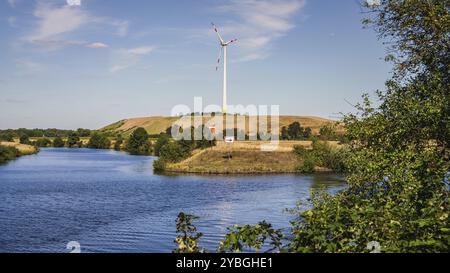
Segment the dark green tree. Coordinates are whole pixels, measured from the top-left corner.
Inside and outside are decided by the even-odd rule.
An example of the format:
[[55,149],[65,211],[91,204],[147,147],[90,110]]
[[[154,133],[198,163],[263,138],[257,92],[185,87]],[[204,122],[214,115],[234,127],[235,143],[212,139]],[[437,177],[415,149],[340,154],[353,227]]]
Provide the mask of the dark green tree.
[[40,138],[37,140],[36,140],[35,144],[37,147],[41,147],[43,148],[51,146],[52,143],[51,140],[45,137],[44,138]]
[[100,149],[109,149],[111,145],[111,142],[108,137],[103,134],[96,132],[92,133],[92,134],[87,146],[89,147],[87,148]]
[[65,144],[62,138],[60,137],[56,137],[53,141],[53,147],[60,148],[65,146]]
[[114,150],[119,151],[120,151],[123,143],[123,138],[121,134],[119,134],[116,138],[116,140],[114,144]]
[[130,154],[137,155],[149,155],[151,152],[151,146],[149,142],[149,136],[147,132],[144,128],[139,127],[133,132],[128,140],[126,145],[126,149]]
[[289,139],[293,140],[297,140],[301,138],[302,136],[303,130],[299,122],[293,122],[293,123],[289,125],[287,130],[288,130]]
[[80,140],[80,139],[77,133],[75,132],[73,132],[69,134],[67,141],[67,146],[70,148],[77,146],[78,146],[78,144]]
[[30,140],[28,135],[26,134],[22,134],[20,137],[20,143],[23,144],[30,144]]
[[154,152],[155,156],[160,156],[160,152],[161,148],[165,145],[170,141],[170,137],[166,134],[165,133],[161,133],[158,138],[155,144],[154,145]]
[[311,128],[307,127],[303,130],[303,138],[308,139],[312,136],[312,132]]
[[281,140],[289,140],[289,134],[286,126],[283,126],[281,130],[281,134],[280,136]]

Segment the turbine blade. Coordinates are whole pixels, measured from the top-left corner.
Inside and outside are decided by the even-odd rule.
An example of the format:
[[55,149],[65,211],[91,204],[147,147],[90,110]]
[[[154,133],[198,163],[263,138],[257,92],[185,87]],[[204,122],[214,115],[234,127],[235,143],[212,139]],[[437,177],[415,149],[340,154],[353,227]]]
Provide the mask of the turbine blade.
[[213,27],[213,28],[216,33],[221,44],[224,44],[224,41],[221,36],[218,30],[218,29],[214,23],[211,23]]
[[230,42],[225,43],[225,45],[228,45],[232,43],[237,42],[237,39],[233,39],[233,40],[228,41]]
[[219,55],[217,61],[216,67],[216,71],[218,71],[219,67],[223,52],[223,47],[221,46],[219,50]]

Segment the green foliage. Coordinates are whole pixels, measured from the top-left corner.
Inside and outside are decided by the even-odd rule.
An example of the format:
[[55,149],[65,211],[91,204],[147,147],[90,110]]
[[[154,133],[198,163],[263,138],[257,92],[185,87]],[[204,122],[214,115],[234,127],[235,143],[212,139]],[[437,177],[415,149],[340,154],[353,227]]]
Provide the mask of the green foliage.
[[319,138],[322,140],[333,140],[337,139],[337,135],[333,127],[331,126],[323,126],[325,127],[321,127],[319,131]]
[[53,147],[60,148],[65,146],[65,144],[62,138],[60,137],[56,137],[53,141]]
[[78,128],[76,132],[77,132],[77,134],[81,137],[87,137],[91,136],[91,130],[88,129]]
[[189,148],[179,143],[181,142],[170,141],[170,142],[163,146],[160,151],[160,158],[165,161],[168,162],[176,162],[180,161],[188,156],[189,156],[190,152]]
[[165,171],[166,167],[166,161],[160,158],[154,161],[153,162],[153,169],[155,173],[161,173]]
[[298,145],[294,146],[294,153],[298,155],[301,160],[304,162],[299,166],[298,171],[304,173],[313,173],[316,166],[321,167],[327,168],[337,173],[342,173],[346,172],[346,159],[348,155],[348,152],[346,148],[333,148],[325,142],[319,141],[314,139],[312,143],[312,149],[307,149],[302,146]]
[[123,143],[123,139],[122,135],[119,134],[116,138],[116,140],[114,144],[114,150],[119,151],[120,151]]
[[67,146],[70,148],[77,146],[78,146],[80,139],[77,133],[75,132],[73,132],[69,134],[67,141]]
[[287,131],[288,131],[289,139],[296,140],[294,139],[299,139],[302,137],[303,133],[303,129],[300,124],[299,122],[294,122],[288,126]]
[[14,147],[4,146],[0,145],[0,164],[3,164],[20,156],[20,152]]
[[111,142],[108,137],[107,137],[103,134],[96,132],[94,132],[91,137],[88,143],[88,148],[99,149],[109,149],[111,145]]
[[176,232],[179,234],[174,241],[177,245],[177,249],[174,250],[174,253],[202,253],[206,251],[199,247],[198,242],[203,235],[202,233],[197,232],[197,230],[193,223],[194,220],[199,219],[196,216],[180,212],[177,218],[176,223]]
[[0,141],[13,142],[14,142],[14,134],[10,132],[0,132]]
[[39,138],[37,141],[36,139],[35,146],[40,147],[50,147],[52,145],[52,141],[50,139],[46,138]]
[[[52,128],[48,129],[31,129],[19,128],[21,129],[17,129],[13,130],[13,129],[0,130],[0,140],[4,135],[8,135],[14,138],[18,138],[24,134],[34,138],[41,137],[46,137],[50,138],[57,137],[68,137],[69,135],[70,134],[74,132],[73,130],[64,130]],[[89,136],[90,132],[90,130],[86,129],[79,129],[75,132],[78,132],[80,136]]]
[[367,96],[357,107],[359,113],[346,116],[345,120],[350,147],[347,163],[350,172],[348,176],[348,189],[333,196],[322,192],[314,194],[312,199],[313,209],[299,213],[292,230],[295,236],[288,248],[293,252],[365,252],[367,242],[378,241],[384,252],[449,252],[449,187],[448,183],[449,157],[449,83],[448,79],[449,41],[449,1],[433,1],[411,0],[407,1],[382,1],[382,5],[372,9],[374,26],[382,38],[389,37],[394,55],[387,58],[395,61],[394,78],[386,83],[386,92],[377,92],[381,103],[377,109],[372,106]]
[[24,134],[20,136],[20,143],[23,144],[30,144],[29,136],[25,134]]
[[166,133],[161,133],[158,138],[154,146],[154,152],[155,156],[160,156],[160,151],[163,146],[169,143],[170,139],[169,135],[165,134]]
[[277,230],[273,228],[271,224],[266,222],[267,221],[263,221],[253,226],[247,225],[242,226],[236,225],[232,228],[228,228],[228,232],[226,235],[224,240],[220,242],[219,251],[222,252],[240,252],[246,248],[253,248],[257,250],[261,250],[265,244],[267,240],[271,240],[270,241],[268,248],[266,252],[270,252],[276,250],[281,251],[283,235],[281,230]]
[[310,127],[305,128],[301,127],[301,126],[299,122],[294,122],[287,127],[283,126],[281,129],[280,139],[283,140],[299,140],[308,139],[312,137],[312,131]]
[[139,127],[132,133],[126,144],[126,152],[127,150],[130,154],[137,155],[149,155],[151,152],[151,145],[149,141],[149,136],[147,132],[144,128]]

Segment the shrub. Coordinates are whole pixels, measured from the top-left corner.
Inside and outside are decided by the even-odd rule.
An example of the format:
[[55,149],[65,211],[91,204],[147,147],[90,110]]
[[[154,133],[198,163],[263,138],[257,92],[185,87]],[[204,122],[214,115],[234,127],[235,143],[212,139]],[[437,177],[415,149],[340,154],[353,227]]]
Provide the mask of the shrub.
[[53,147],[60,148],[65,146],[65,144],[62,138],[60,137],[56,137],[53,141]]
[[110,142],[109,138],[104,135],[97,132],[94,132],[91,136],[91,137],[88,143],[88,148],[99,149],[109,149],[111,145],[111,140]]
[[149,155],[151,152],[151,146],[149,140],[149,136],[147,132],[144,128],[139,127],[133,132],[128,140],[126,145],[126,149],[130,154],[135,155]]
[[35,146],[40,147],[47,147],[51,146],[52,143],[50,139],[46,138],[41,138],[37,140],[36,139]]
[[0,164],[6,163],[8,161],[15,159],[16,157],[20,156],[20,152],[14,147],[4,146],[0,145]]

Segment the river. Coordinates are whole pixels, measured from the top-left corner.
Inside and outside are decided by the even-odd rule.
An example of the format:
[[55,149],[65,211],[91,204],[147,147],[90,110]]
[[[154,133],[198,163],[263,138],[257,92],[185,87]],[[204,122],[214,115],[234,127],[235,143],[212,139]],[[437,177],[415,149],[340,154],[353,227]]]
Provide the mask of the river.
[[295,207],[297,201],[307,202],[311,188],[327,187],[332,193],[345,187],[345,183],[341,177],[333,175],[292,175],[226,176],[202,176],[186,175],[170,176],[152,174],[152,162],[156,157],[131,156],[125,153],[107,150],[45,148],[35,155],[25,156],[0,167],[0,252],[68,252],[66,246],[69,241],[80,242],[82,252],[171,252],[175,247],[175,220],[178,213],[182,211],[200,216],[196,226],[205,235],[199,243],[210,251],[217,249],[218,241],[223,238],[227,228],[235,224],[252,224],[265,219],[277,228],[287,228],[292,217],[283,209]]

